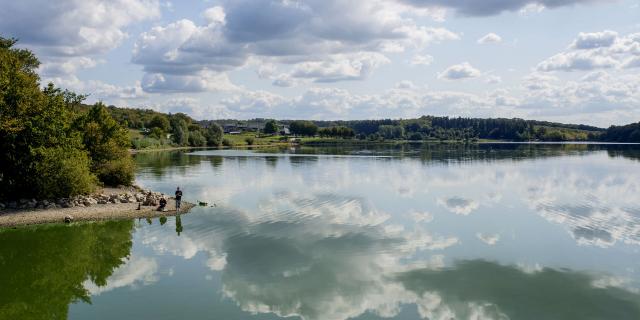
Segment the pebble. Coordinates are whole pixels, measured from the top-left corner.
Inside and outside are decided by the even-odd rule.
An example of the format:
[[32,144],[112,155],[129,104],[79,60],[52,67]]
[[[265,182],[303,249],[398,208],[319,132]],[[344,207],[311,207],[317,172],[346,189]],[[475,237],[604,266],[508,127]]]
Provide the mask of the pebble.
[[116,194],[104,194],[82,195],[76,196],[69,198],[62,198],[51,200],[40,200],[23,198],[16,201],[10,201],[6,203],[0,203],[0,211],[6,208],[11,209],[49,209],[60,208],[89,207],[98,204],[104,205],[110,203],[116,204],[119,203],[139,203],[145,206],[157,206],[161,198],[167,196],[157,192],[135,188],[130,188],[128,192]]

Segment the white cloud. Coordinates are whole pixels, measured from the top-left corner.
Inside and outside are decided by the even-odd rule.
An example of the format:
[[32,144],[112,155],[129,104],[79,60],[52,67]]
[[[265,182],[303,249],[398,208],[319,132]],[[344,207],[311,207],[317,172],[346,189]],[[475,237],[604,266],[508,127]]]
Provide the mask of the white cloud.
[[[111,1],[83,0],[48,1],[28,0],[4,2],[0,15],[0,30],[7,34],[20,38],[21,43],[33,46],[42,54],[46,56],[81,56],[104,53],[120,45],[123,40],[128,36],[125,29],[129,25],[137,22],[160,17],[160,6],[158,1],[150,0],[117,0]],[[43,14],[34,14],[38,12]]]
[[156,73],[147,73],[143,78],[142,83],[142,87],[146,92],[155,93],[160,92],[164,93],[179,92],[194,92],[211,91],[209,92],[224,91],[228,92],[240,89],[231,82],[226,73],[219,73],[207,71],[203,71],[192,75],[180,75]]
[[537,3],[529,3],[523,7],[519,10],[519,14],[523,16],[528,16],[534,14],[540,13],[540,12],[544,11],[545,7],[544,5]]
[[489,2],[485,1],[467,0],[456,1],[444,0],[399,0],[405,3],[419,7],[441,7],[453,9],[464,15],[473,16],[486,16],[495,15],[505,11],[531,11],[540,10],[545,7],[551,9],[565,6],[569,6],[579,4],[605,3],[609,0],[497,0]]
[[488,245],[492,246],[496,244],[500,239],[500,235],[498,234],[490,234],[476,233],[476,237],[480,240]]
[[572,51],[570,52],[564,52],[551,57],[538,64],[537,69],[541,71],[587,71],[597,69],[603,69],[612,68],[617,65],[618,61],[612,57],[602,53],[601,51]]
[[618,33],[613,31],[605,30],[606,31],[591,33],[580,33],[576,39],[571,46],[576,49],[592,49],[604,47],[609,47],[613,45],[618,36]]
[[[140,35],[135,45],[132,62],[143,66],[145,72],[155,74],[193,75],[205,71],[223,72],[241,67],[252,61],[263,63],[293,65],[291,72],[273,78],[275,86],[291,86],[296,84],[295,77],[315,82],[330,82],[365,79],[375,68],[390,61],[382,53],[401,52],[409,48],[421,48],[430,43],[460,38],[457,34],[443,28],[435,28],[416,25],[413,20],[404,17],[410,10],[404,6],[385,0],[365,2],[325,1],[315,0],[300,4],[271,0],[254,1],[223,1],[223,5],[207,9],[204,14],[207,24],[199,26],[192,21],[184,19],[162,26],[158,26]],[[180,91],[191,87],[177,82],[171,84],[173,90]]]
[[427,66],[431,64],[434,60],[433,56],[425,54],[417,54],[412,57],[412,58],[410,62],[411,65],[422,65]]
[[468,215],[472,212],[479,208],[479,203],[473,200],[455,196],[447,198],[441,198],[437,200],[437,204],[444,207],[449,211],[456,214],[461,215]]
[[580,33],[567,50],[557,54],[545,60],[538,64],[537,70],[542,71],[589,71],[598,69],[625,68],[629,66],[629,61],[633,61],[636,56],[640,55],[640,34],[630,34],[620,37],[616,31],[606,31],[591,33]]
[[438,78],[442,79],[451,80],[458,80],[470,78],[475,78],[481,75],[480,71],[467,62],[463,62],[463,63],[451,66],[446,69],[442,72],[438,74]]
[[489,33],[484,36],[478,39],[477,42],[479,44],[485,44],[498,43],[502,42],[502,38],[498,35],[494,33]]

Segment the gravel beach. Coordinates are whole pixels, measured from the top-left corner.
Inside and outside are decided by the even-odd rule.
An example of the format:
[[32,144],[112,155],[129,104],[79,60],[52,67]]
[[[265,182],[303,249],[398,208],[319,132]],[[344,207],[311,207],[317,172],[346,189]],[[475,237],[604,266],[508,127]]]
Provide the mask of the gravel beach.
[[[162,211],[157,211],[157,205],[141,205],[140,210],[137,210],[139,203],[135,202],[129,203],[115,203],[93,204],[90,206],[77,206],[66,208],[59,207],[48,209],[6,209],[0,210],[0,228],[39,224],[56,223],[64,223],[66,219],[73,222],[82,221],[92,221],[157,217],[164,216],[172,216],[178,213],[174,210],[175,206],[175,200],[168,197],[167,208],[172,210]],[[107,188],[101,190],[101,194],[106,195],[121,194],[128,191],[129,189]],[[196,205],[182,201],[181,214],[185,214]]]

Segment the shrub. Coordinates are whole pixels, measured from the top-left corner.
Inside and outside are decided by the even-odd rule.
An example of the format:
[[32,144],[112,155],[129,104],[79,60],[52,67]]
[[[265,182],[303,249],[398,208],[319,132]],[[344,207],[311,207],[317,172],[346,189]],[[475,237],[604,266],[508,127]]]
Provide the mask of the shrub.
[[189,145],[192,146],[197,147],[204,146],[208,143],[207,142],[206,138],[199,132],[201,131],[194,131],[189,133],[188,142],[189,140]]
[[37,190],[37,196],[43,198],[50,198],[65,197],[87,193],[94,191],[97,180],[96,176],[90,172],[91,161],[86,152],[76,149],[72,149],[59,147],[42,149],[36,152],[41,160],[36,163],[35,187]]
[[253,137],[247,137],[246,136],[245,141],[247,144],[248,145],[253,145],[255,142],[255,138]]
[[233,147],[234,145],[233,141],[227,138],[223,138],[222,141],[222,145],[228,147]]
[[97,171],[98,178],[105,184],[110,186],[125,185],[127,186],[131,184],[134,178],[135,165],[131,157],[124,157],[118,159],[110,160],[98,166]]
[[421,133],[417,132],[414,132],[409,135],[408,139],[414,141],[418,141],[423,140],[423,137]]
[[207,145],[212,146],[218,146],[221,144],[223,135],[223,130],[219,125],[215,123],[211,123],[206,129],[204,135],[207,141]]

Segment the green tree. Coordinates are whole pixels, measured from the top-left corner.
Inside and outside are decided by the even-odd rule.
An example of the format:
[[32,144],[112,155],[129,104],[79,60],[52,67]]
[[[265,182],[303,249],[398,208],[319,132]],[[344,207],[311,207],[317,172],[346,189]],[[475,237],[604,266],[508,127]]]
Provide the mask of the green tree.
[[173,133],[172,138],[175,143],[182,146],[187,145],[188,145],[189,139],[189,134],[188,125],[186,121],[182,119],[178,119],[178,120],[173,122],[172,125],[172,131]]
[[170,123],[166,116],[157,114],[152,118],[148,125],[148,128],[158,128],[164,132],[168,132],[170,128]]
[[207,145],[212,146],[219,146],[222,142],[223,133],[223,129],[219,125],[215,123],[211,123],[205,130],[205,131],[204,135],[207,141]]
[[292,121],[290,124],[290,128],[291,132],[295,135],[310,136],[314,136],[318,133],[318,129],[317,125],[310,121],[302,121],[296,120],[298,121]]
[[88,113],[76,120],[75,125],[81,134],[84,146],[89,153],[92,163],[92,167],[97,174],[100,181],[109,185],[130,185],[133,180],[135,167],[128,151],[130,144],[129,137],[127,129],[123,128],[113,119],[105,106],[101,103],[96,103]]
[[191,146],[197,147],[206,146],[207,142],[206,138],[202,135],[200,131],[194,131],[189,133],[189,137],[188,138],[190,147]]
[[[12,48],[16,44],[16,39],[7,39],[0,37],[0,150],[0,197],[42,197],[47,196],[46,186],[58,185],[70,195],[88,191],[84,183],[76,188],[69,187],[65,173],[72,172],[82,181],[92,181],[92,176],[85,164],[88,160],[86,153],[76,152],[82,148],[80,137],[71,125],[75,117],[71,107],[77,105],[85,97],[55,88],[51,83],[41,91],[38,76],[36,72],[39,62],[35,55],[28,50]],[[54,155],[63,158],[51,164],[43,163],[53,159]],[[55,169],[61,172],[50,172]]]
[[274,120],[268,120],[265,124],[263,131],[267,134],[273,134],[277,133],[279,129],[276,121]]

